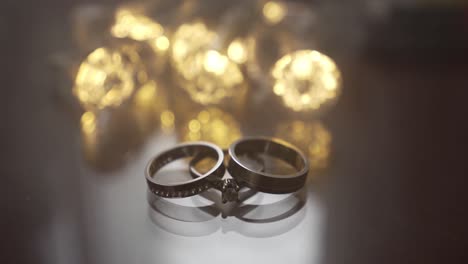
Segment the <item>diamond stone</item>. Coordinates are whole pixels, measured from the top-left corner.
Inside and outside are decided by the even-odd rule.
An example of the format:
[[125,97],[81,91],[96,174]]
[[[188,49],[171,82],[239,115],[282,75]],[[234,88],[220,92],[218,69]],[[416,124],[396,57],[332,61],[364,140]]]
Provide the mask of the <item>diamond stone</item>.
[[222,202],[225,203],[229,201],[230,202],[239,200],[238,199],[238,192],[240,188],[235,180],[231,179],[225,179],[223,181],[221,189],[222,193]]

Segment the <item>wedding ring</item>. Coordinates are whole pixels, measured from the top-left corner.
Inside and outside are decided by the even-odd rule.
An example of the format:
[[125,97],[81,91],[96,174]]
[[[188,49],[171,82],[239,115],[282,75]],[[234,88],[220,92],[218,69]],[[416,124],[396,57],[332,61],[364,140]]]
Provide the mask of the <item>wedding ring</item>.
[[[278,194],[295,192],[303,187],[305,183],[309,169],[309,164],[308,160],[302,152],[292,145],[280,139],[264,137],[253,137],[241,139],[236,141],[230,146],[229,151],[230,158],[228,167],[228,171],[240,184],[262,192]],[[250,154],[256,154],[258,153],[278,158],[286,162],[295,168],[296,172],[289,175],[280,175],[251,169],[240,161],[239,156]]]
[[[247,155],[248,159],[249,160],[245,161],[247,163],[248,161],[248,165],[256,170],[260,171],[264,170],[264,162],[262,158],[258,157],[258,155]],[[190,173],[193,178],[197,178],[202,176],[202,172],[201,174],[196,168],[196,164],[203,160],[203,157],[199,156],[195,157],[190,161],[189,168]],[[228,150],[223,148],[223,152],[226,158],[225,159],[225,164],[227,164],[229,160]]]
[[[198,155],[192,158],[189,164],[189,171],[192,178],[197,178],[202,177],[203,174],[199,172],[196,168],[196,165],[204,159],[208,157],[204,156],[202,156]],[[223,149],[223,153],[225,156],[225,158],[226,160],[226,156],[228,153],[227,149]],[[225,164],[225,159],[224,161],[223,159],[223,164]]]
[[[213,144],[205,142],[193,142],[178,145],[172,149],[164,151],[152,159],[149,163],[146,169],[146,180],[150,191],[159,196],[171,198],[175,198],[192,196],[201,193],[217,184],[223,176],[225,172],[225,167],[223,163],[224,159],[223,151],[217,146]],[[157,183],[153,178],[158,171],[167,164],[173,161],[185,157],[194,157],[205,158],[209,157],[215,159],[216,161],[215,165],[207,172],[196,178],[184,182],[167,184]]]
[[[239,185],[237,181],[231,176],[225,178],[222,180],[215,183],[213,187],[217,189],[222,192],[222,202],[225,203],[229,201],[237,201],[239,198],[240,190],[243,186]],[[255,155],[247,155],[248,159],[242,161],[249,164],[249,166],[254,168],[258,167],[259,172],[264,169],[264,164],[263,159]],[[190,173],[193,178],[197,178],[203,176],[195,167],[197,163],[204,159],[204,157],[196,156],[190,161],[189,168]],[[227,154],[228,150],[223,150],[224,154]],[[227,160],[229,160],[229,156],[227,156]]]

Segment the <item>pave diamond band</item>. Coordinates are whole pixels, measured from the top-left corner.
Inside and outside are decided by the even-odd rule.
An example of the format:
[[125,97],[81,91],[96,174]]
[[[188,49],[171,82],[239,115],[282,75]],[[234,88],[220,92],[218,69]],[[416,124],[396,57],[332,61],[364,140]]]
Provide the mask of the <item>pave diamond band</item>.
[[[181,198],[195,195],[205,191],[218,183],[225,173],[225,168],[223,163],[224,157],[223,151],[217,146],[213,144],[205,142],[196,142],[194,143],[187,143],[178,145],[171,149],[161,153],[150,161],[146,169],[146,180],[150,191],[159,196],[169,198]],[[215,159],[216,163],[209,171],[197,178],[180,183],[164,184],[156,182],[153,177],[160,169],[169,163],[178,159],[188,157],[196,157],[194,156],[209,157]]]

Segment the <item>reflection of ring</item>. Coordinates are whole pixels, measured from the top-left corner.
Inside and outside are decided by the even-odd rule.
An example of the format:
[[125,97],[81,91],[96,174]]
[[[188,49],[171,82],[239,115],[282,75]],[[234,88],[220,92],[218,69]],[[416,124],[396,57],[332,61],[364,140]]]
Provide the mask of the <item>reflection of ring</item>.
[[[309,164],[307,159],[300,150],[286,142],[275,138],[256,137],[242,139],[235,142],[230,146],[229,151],[230,158],[228,168],[229,173],[234,177],[242,184],[259,191],[263,192],[280,194],[293,192],[298,190],[304,186],[309,169]],[[253,170],[242,164],[238,156],[253,153],[266,154],[283,160],[294,167],[298,171],[290,175],[277,175],[265,172]]]
[[[147,197],[150,205],[148,213],[152,222],[161,228],[171,233],[186,236],[205,236],[213,233],[220,228],[225,232],[233,231],[251,237],[268,237],[280,235],[288,231],[302,221],[304,217],[306,193],[304,188],[284,199],[270,204],[256,203],[244,203],[251,196],[241,199],[241,206],[234,209],[229,215],[238,219],[231,222],[220,221],[216,216],[223,210],[217,209],[216,203],[211,204],[196,200],[192,200],[193,205],[196,203],[200,205],[195,207],[187,205],[176,204],[166,199],[155,196],[153,193],[149,192]],[[214,200],[216,197],[209,194],[215,194],[208,191],[203,194],[208,200]],[[260,196],[255,200],[261,202],[266,194],[259,193]],[[188,199],[198,198],[196,196]]]
[[[148,190],[147,195],[149,205],[148,214],[152,222],[161,228],[171,233],[186,236],[194,237],[205,236],[214,233],[219,227],[219,218],[217,218],[220,212],[214,203],[212,204],[202,202],[196,203],[199,205],[192,206],[173,203],[168,199],[157,196]],[[209,190],[203,194],[210,194]],[[192,199],[197,196],[186,198],[187,199]]]
[[[246,222],[257,223],[269,223],[284,219],[294,214],[298,211],[304,206],[306,199],[307,193],[305,188],[301,188],[300,190],[292,194],[287,194],[287,197],[279,201],[269,204],[249,204],[245,203],[241,206],[235,209],[234,214],[237,218]],[[273,195],[271,194],[267,194],[257,193],[260,195]]]
[[208,221],[214,218],[220,214],[220,210],[212,200],[214,198],[212,194],[209,190],[203,194],[206,201],[203,201],[199,199],[195,199],[196,197],[186,198],[191,202],[189,205],[185,204],[177,204],[173,202],[168,199],[154,195],[154,193],[147,191],[147,199],[152,209],[156,211],[165,216],[178,221],[185,222],[203,222]]
[[[150,161],[146,169],[146,178],[149,189],[155,194],[164,197],[185,197],[195,195],[202,192],[211,187],[222,178],[225,172],[225,168],[223,163],[224,157],[223,151],[220,148],[213,144],[205,142],[197,142],[191,143],[181,144],[169,150],[165,151],[154,158]],[[195,179],[180,183],[164,184],[154,182],[153,176],[165,165],[177,159],[194,156],[210,157],[217,160],[216,164],[207,172],[200,177]]]

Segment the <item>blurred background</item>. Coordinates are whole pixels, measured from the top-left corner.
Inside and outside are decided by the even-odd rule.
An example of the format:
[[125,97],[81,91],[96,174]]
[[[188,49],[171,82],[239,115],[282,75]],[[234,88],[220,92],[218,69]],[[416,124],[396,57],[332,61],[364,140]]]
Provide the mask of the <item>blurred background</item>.
[[[452,0],[366,0],[344,1],[189,0],[101,1],[44,0],[40,1],[4,1],[0,6],[0,32],[3,50],[1,103],[3,110],[1,175],[5,178],[1,223],[3,228],[2,257],[9,263],[183,263],[216,262],[239,263],[466,263],[468,243],[465,167],[466,115],[465,105],[468,83],[468,2]],[[219,205],[219,193],[173,202],[147,195],[143,169],[151,156],[180,142],[200,140],[214,142],[225,149],[236,139],[256,135],[279,137],[298,146],[312,162],[306,188],[297,194],[280,196],[244,193],[245,198],[237,209]]]

